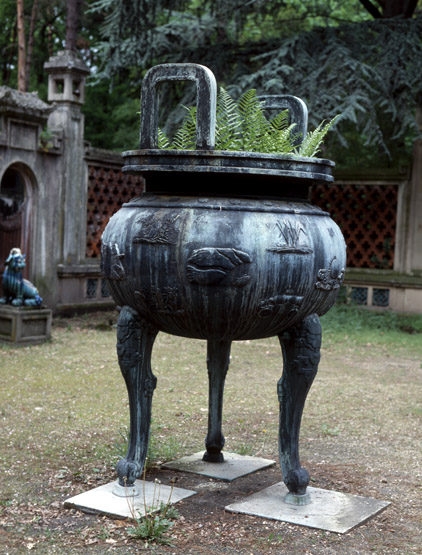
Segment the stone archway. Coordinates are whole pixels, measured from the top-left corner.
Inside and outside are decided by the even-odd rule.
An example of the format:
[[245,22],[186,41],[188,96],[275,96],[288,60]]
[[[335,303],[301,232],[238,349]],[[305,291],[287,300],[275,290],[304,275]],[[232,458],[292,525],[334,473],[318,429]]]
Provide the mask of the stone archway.
[[22,252],[26,254],[27,266],[24,272],[25,278],[29,277],[28,273],[30,265],[31,251],[31,242],[33,219],[33,214],[35,179],[32,172],[25,164],[20,163],[16,163],[9,166],[5,171],[1,177],[0,186],[0,275],[2,275],[4,268],[4,263],[11,249],[15,247],[20,248]]

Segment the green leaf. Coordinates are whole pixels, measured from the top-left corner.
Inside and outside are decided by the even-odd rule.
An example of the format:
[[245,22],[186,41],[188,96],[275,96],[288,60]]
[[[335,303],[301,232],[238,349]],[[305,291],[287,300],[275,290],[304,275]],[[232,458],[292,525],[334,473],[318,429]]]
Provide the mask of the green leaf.
[[225,89],[221,87],[219,93],[217,101],[216,120],[216,149],[221,150],[239,150],[239,146],[241,141],[241,120],[237,105],[233,98],[229,95]]
[[171,148],[182,150],[194,150],[196,147],[196,117],[197,109],[195,105],[194,107],[186,108],[187,114],[180,128],[177,130],[172,143]]
[[297,150],[297,154],[300,156],[309,157],[314,157],[319,151],[323,140],[330,129],[333,126],[340,116],[341,115],[336,115],[331,121],[324,125],[324,122],[321,122],[316,129],[312,132],[308,132],[301,145]]

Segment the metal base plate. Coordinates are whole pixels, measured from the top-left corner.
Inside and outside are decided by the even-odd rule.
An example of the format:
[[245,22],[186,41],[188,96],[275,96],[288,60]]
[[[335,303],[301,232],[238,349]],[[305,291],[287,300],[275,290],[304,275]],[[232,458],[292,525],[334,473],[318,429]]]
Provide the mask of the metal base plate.
[[276,461],[250,456],[244,456],[233,453],[223,452],[225,461],[222,463],[216,463],[206,462],[202,460],[204,452],[202,451],[162,465],[166,469],[189,472],[225,481],[232,481],[239,477],[244,476],[274,465]]
[[343,534],[348,532],[357,526],[365,522],[386,508],[390,503],[370,498],[310,487],[306,488],[311,498],[311,503],[306,505],[293,505],[284,502],[288,490],[282,481],[248,497],[243,501],[226,506],[225,509],[230,512],[241,513],[266,518]]
[[[88,491],[68,499],[64,503],[65,508],[75,508],[89,513],[102,514],[116,518],[133,518],[134,514],[138,517],[140,512],[141,516],[145,515],[145,505],[149,512],[159,509],[161,502],[165,504],[169,501],[171,486],[164,485],[159,483],[136,480],[135,485],[140,495],[134,496],[129,493],[128,497],[114,494],[117,485],[118,487],[118,482],[112,482]],[[189,490],[174,487],[171,494],[170,503],[173,504],[179,501],[195,494],[196,492]]]

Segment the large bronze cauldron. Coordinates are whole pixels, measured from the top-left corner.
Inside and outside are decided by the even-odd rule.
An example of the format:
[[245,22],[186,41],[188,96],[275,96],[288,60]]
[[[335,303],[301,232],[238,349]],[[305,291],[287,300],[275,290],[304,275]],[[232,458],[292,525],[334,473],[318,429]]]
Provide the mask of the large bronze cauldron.
[[[141,120],[141,150],[125,152],[125,171],[143,174],[146,178],[146,193],[123,206],[111,219],[102,237],[103,269],[113,297],[122,308],[119,319],[117,348],[120,366],[128,388],[131,419],[128,455],[117,466],[120,484],[130,486],[142,471],[147,451],[153,390],[157,384],[150,363],[153,343],[158,331],[208,341],[207,361],[209,377],[209,419],[204,460],[218,463],[223,461],[222,404],[224,382],[229,363],[231,341],[278,335],[283,350],[284,370],[278,385],[280,405],[280,460],[290,502],[305,503],[309,474],[300,465],[298,450],[299,429],[305,399],[316,373],[320,356],[321,330],[318,316],[324,314],[334,303],[344,275],[345,261],[345,243],[339,228],[324,211],[307,203],[308,189],[311,184],[332,181],[331,170],[333,163],[327,160],[293,158],[243,152],[214,151],[215,81],[209,69],[193,64],[167,64],[152,68],[143,82]],[[198,87],[198,145],[196,151],[164,151],[156,148],[156,123],[155,88],[158,81],[169,80],[196,80]],[[306,123],[306,107],[296,97],[282,97],[283,104],[291,107],[302,128]]]

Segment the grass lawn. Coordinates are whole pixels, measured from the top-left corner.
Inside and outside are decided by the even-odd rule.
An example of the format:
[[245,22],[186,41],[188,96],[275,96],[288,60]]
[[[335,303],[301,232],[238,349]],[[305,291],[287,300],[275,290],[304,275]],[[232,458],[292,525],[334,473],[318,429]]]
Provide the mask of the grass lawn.
[[[200,479],[180,475],[179,484],[202,492],[180,504],[180,518],[172,530],[174,547],[150,547],[154,553],[368,553],[418,553],[422,542],[420,522],[421,496],[421,417],[422,317],[370,312],[340,305],[323,317],[323,349],[319,371],[306,402],[301,433],[301,459],[312,475],[312,485],[392,501],[392,505],[379,516],[344,536],[226,513],[223,502]],[[128,424],[127,392],[116,360],[116,311],[54,320],[52,342],[21,348],[0,345],[0,536],[0,553],[86,553],[134,553],[148,548],[127,534],[127,523],[63,509],[62,502],[68,497],[115,479],[114,466],[123,453]],[[153,400],[153,417],[149,475],[166,480],[170,472],[161,471],[159,463],[203,449],[207,423],[208,391],[205,342],[159,334],[153,352],[153,370],[159,381]],[[281,349],[276,338],[234,343],[226,384],[223,425],[227,451],[277,458],[278,405],[276,385],[282,371]],[[226,505],[243,495],[281,480],[279,467],[253,476],[249,481],[218,490]],[[221,526],[221,534],[215,534],[215,526]],[[219,482],[206,479],[206,484]]]

